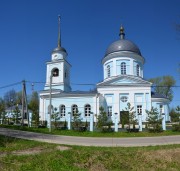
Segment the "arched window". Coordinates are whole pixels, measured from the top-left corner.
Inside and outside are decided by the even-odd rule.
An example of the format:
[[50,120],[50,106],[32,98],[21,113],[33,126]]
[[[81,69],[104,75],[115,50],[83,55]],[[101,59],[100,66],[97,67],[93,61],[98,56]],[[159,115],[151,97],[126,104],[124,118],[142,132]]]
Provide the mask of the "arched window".
[[111,73],[110,72],[110,65],[108,65],[107,68],[107,77],[110,77]]
[[121,64],[121,74],[124,75],[126,74],[126,64],[127,63],[123,62]]
[[66,111],[65,106],[66,105],[61,105],[60,108],[60,115],[61,117],[65,116]]
[[59,69],[58,68],[54,68],[52,71],[52,76],[55,77],[59,76]]
[[48,114],[50,114],[50,109],[51,111],[51,115],[53,111],[53,109],[54,108],[52,104],[50,108],[50,104],[48,107]]
[[137,76],[140,76],[140,66],[138,64],[136,67],[136,72]]
[[86,116],[90,116],[91,110],[91,106],[88,104],[86,104],[84,108],[85,117]]
[[78,106],[74,104],[72,107],[72,114],[73,116],[78,113]]

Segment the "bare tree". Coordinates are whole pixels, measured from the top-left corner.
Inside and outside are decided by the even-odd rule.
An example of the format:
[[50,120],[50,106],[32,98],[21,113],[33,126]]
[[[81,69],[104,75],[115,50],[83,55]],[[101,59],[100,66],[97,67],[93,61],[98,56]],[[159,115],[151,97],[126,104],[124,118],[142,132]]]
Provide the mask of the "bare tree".
[[10,107],[16,104],[17,96],[16,95],[16,91],[13,89],[5,93],[4,97],[4,101],[6,105],[6,107]]

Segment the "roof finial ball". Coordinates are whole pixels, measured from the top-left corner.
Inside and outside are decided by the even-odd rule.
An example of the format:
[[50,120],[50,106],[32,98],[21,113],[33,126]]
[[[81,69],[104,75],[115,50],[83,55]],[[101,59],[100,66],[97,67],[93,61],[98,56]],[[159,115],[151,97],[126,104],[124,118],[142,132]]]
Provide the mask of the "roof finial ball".
[[121,24],[120,31],[119,35],[121,40],[125,38],[124,28]]

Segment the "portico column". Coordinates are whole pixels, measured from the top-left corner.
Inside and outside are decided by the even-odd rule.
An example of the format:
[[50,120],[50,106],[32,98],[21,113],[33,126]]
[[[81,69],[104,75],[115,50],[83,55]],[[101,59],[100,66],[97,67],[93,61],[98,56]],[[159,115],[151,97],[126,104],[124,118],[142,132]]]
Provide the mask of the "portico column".
[[142,131],[142,114],[140,113],[139,112],[138,117],[139,129],[139,131],[143,132]]
[[165,130],[166,130],[166,126],[165,117],[165,113],[162,113],[162,129]]
[[93,132],[94,119],[93,111],[90,115],[90,131]]

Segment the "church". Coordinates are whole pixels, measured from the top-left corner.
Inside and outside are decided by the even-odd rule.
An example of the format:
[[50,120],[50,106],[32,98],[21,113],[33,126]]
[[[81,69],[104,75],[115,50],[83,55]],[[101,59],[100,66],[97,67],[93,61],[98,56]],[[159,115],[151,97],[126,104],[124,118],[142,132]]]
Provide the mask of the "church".
[[104,56],[102,60],[103,72],[103,81],[96,84],[96,91],[72,91],[71,86],[70,75],[71,65],[68,61],[68,54],[65,48],[61,46],[60,17],[59,19],[58,44],[51,54],[51,60],[46,63],[47,70],[46,75],[46,82],[44,88],[40,93],[40,121],[47,121],[49,126],[49,117],[50,111],[56,109],[60,117],[60,121],[67,121],[70,114],[73,119],[73,115],[78,112],[81,116],[82,122],[90,121],[91,113],[93,117],[93,122],[97,122],[97,117],[99,113],[99,108],[103,107],[109,117],[114,123],[114,115],[117,114],[118,123],[121,123],[122,116],[125,114],[128,101],[133,106],[137,117],[140,113],[142,117],[142,122],[147,122],[147,115],[146,110],[151,110],[151,107],[157,108],[160,114],[165,114],[165,121],[170,121],[169,112],[169,100],[162,95],[152,92],[152,83],[144,79],[144,74],[143,70],[144,68],[145,58],[143,57],[139,48],[135,43],[125,38],[125,32],[123,26],[120,27],[119,39],[111,43],[107,48]]

